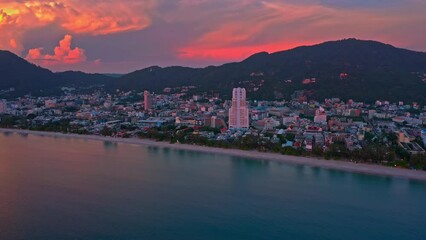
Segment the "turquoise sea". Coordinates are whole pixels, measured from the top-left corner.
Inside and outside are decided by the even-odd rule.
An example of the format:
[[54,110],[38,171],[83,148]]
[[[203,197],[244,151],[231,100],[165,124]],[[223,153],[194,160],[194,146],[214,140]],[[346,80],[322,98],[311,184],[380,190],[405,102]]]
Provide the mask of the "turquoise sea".
[[400,240],[417,239],[426,239],[426,183],[399,179],[350,173],[339,171],[247,159],[229,156],[89,140],[0,133],[0,239],[73,239],[181,239],[185,240],[198,239],[305,239],[346,239],[396,239]]

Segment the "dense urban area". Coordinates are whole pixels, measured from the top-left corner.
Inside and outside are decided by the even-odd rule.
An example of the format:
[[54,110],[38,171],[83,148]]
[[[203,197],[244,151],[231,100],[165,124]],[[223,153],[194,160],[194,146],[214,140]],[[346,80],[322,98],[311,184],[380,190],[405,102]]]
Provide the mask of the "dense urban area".
[[188,86],[175,88],[165,88],[162,93],[138,92],[133,91],[123,92],[118,90],[114,95],[98,91],[89,94],[78,93],[72,89],[64,89],[64,95],[53,97],[34,97],[29,95],[12,100],[0,100],[0,127],[69,133],[100,135],[121,138],[146,138],[178,144],[192,144],[224,148],[234,148],[279,153],[289,155],[318,157],[329,159],[381,164],[397,167],[426,170],[426,107],[415,103],[379,101],[372,103],[358,102],[354,100],[343,101],[338,98],[325,99],[321,102],[308,99],[303,91],[295,91],[291,100],[267,101],[246,100],[245,88],[234,88],[232,101],[223,99],[217,94],[189,94],[194,87]]

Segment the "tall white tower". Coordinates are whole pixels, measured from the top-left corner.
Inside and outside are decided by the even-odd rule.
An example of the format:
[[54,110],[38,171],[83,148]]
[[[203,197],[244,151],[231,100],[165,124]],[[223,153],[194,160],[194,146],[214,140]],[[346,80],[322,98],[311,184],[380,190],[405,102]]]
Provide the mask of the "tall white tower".
[[249,128],[249,112],[246,99],[246,92],[245,88],[234,88],[233,90],[232,105],[230,109],[229,110],[229,128],[240,129],[245,129]]
[[151,92],[145,91],[144,92],[144,109],[145,111],[149,111],[152,107],[152,97],[150,93]]

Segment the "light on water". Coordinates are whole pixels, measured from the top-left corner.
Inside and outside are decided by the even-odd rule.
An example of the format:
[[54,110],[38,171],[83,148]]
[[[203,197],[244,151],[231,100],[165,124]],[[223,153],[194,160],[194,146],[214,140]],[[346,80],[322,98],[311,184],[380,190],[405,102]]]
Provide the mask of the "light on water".
[[423,225],[426,220],[426,184],[407,180],[349,173],[325,169],[246,159],[237,157],[106,142],[66,138],[41,137],[32,135],[0,134],[0,239],[403,239],[426,239],[426,229]]

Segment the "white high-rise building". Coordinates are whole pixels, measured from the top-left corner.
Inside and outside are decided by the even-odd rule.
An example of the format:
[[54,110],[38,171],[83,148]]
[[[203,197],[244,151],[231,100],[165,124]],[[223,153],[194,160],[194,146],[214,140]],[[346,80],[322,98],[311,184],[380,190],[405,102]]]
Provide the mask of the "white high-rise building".
[[150,111],[148,110],[152,109],[152,96],[150,92],[148,91],[144,91],[144,110],[146,111]]
[[249,112],[246,99],[246,92],[245,88],[234,88],[233,90],[232,105],[230,109],[229,110],[229,128],[240,129],[249,128]]

